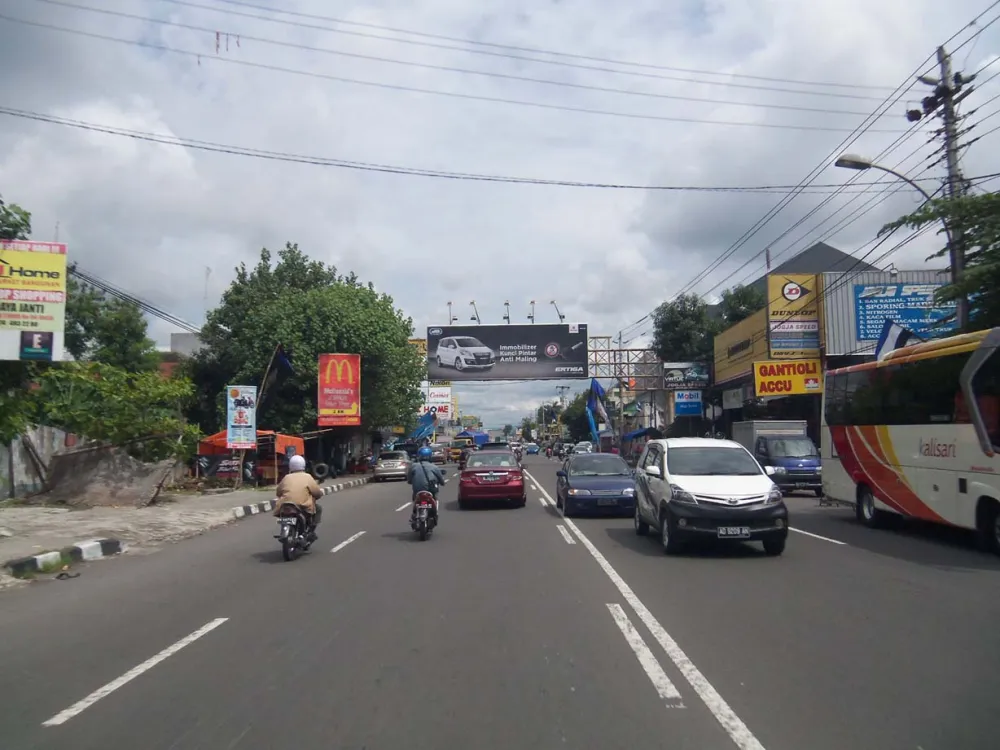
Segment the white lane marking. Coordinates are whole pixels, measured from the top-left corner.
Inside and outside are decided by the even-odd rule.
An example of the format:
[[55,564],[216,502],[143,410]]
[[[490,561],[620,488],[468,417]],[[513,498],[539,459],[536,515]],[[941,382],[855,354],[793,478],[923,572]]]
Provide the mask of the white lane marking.
[[569,544],[576,544],[576,542],[564,525],[559,524],[557,527],[559,531],[565,540]]
[[359,538],[367,532],[361,531],[356,533],[331,549],[331,553],[335,553],[344,548]]
[[641,636],[627,616],[624,610],[619,604],[610,603],[606,605],[615,621],[659,695],[664,701],[673,701],[667,707],[676,708],[684,708],[681,702],[681,695]]
[[547,499],[543,496],[539,496],[538,499],[542,506],[544,507],[548,507],[549,503]]
[[[763,746],[674,640],[667,632],[600,552],[570,519],[564,519],[565,523],[573,532],[621,593],[623,597],[650,631],[720,724],[740,750],[765,750]],[[540,491],[552,501],[546,490],[540,486]],[[529,474],[530,479],[540,485],[537,480]]]
[[229,618],[217,618],[157,654],[151,658],[95,691],[83,699],[43,723],[42,726],[54,726],[61,725],[82,712],[92,705],[140,675],[149,670],[183,648],[226,622]]
[[538,487],[534,484],[532,484],[531,487],[531,489],[537,491],[538,489]]
[[841,541],[816,534],[793,527],[789,527],[789,530],[834,544],[839,545],[847,546],[846,542]]
[[399,512],[411,507],[412,503],[408,502],[402,505],[395,510],[395,512]]

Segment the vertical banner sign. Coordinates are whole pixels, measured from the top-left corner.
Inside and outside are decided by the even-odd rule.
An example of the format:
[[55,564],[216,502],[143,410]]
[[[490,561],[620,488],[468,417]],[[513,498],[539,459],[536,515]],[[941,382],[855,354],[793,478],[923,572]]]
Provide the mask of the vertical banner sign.
[[66,245],[61,243],[9,240],[1,240],[0,245],[0,360],[46,360],[61,359],[66,299]]
[[818,357],[820,348],[817,282],[815,274],[768,275],[768,340],[771,359],[808,359]]
[[699,390],[679,390],[674,392],[675,406],[675,416],[700,416],[702,412],[702,392]]
[[317,408],[318,414],[318,425],[327,427],[338,426],[359,426],[361,422],[361,359],[359,354],[323,354],[319,355]]
[[227,401],[227,430],[226,445],[228,449],[243,450],[253,450],[257,447],[256,432],[256,408],[257,390],[256,386],[230,385],[226,387]]

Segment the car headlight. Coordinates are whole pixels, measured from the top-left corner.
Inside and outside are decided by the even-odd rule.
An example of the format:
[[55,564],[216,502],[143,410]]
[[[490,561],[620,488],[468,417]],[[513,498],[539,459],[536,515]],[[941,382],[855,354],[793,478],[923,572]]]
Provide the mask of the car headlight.
[[776,503],[782,500],[783,495],[780,489],[775,485],[769,492],[767,498],[767,503]]
[[592,495],[591,491],[584,489],[574,489],[572,488],[568,490],[568,494],[576,496],[583,495]]
[[822,471],[822,466],[817,466],[815,469],[816,473],[821,473]]
[[787,473],[785,467],[777,466],[771,466],[767,468],[771,469],[773,474],[778,475],[785,474]]
[[623,496],[633,496],[635,493],[635,489],[630,487],[623,490]]
[[676,485],[670,485],[671,493],[671,500],[678,502],[690,504],[698,504],[698,503],[694,496],[689,492]]

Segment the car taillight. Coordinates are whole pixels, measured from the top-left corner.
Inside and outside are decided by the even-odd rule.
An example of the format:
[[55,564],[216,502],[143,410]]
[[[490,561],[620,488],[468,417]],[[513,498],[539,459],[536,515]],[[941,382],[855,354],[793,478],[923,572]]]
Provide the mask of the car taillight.
[[523,474],[519,471],[515,471],[510,474],[509,481],[511,482],[518,483],[523,482]]

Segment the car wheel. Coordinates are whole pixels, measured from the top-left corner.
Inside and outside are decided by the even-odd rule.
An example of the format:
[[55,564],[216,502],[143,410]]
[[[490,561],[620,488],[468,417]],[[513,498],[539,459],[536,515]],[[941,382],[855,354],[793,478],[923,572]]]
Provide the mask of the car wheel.
[[648,534],[650,527],[642,518],[638,503],[635,504],[634,523],[635,533],[639,536],[644,536]]
[[822,489],[815,489],[814,492],[815,496],[819,498],[822,498],[824,494]]
[[436,356],[436,363],[438,368],[443,368],[444,366],[442,360],[440,356]]
[[461,357],[456,357],[454,363],[454,367],[457,371],[462,372],[465,366],[463,361],[462,361]]
[[573,516],[575,511],[572,507],[568,497],[564,499],[561,510],[564,517],[569,518]]
[[668,512],[663,511],[661,515],[660,524],[661,545],[665,554],[675,554],[680,548],[680,541],[675,529],[672,526],[672,522]]
[[875,507],[875,500],[871,489],[864,485],[861,485],[858,490],[858,494],[855,508],[858,521],[867,526],[874,528],[880,526],[884,518],[884,513]]
[[457,501],[460,510],[468,510],[469,505],[467,500],[463,498],[459,497]]
[[778,538],[771,538],[763,540],[763,546],[765,553],[769,556],[780,556],[784,551],[786,544],[786,537],[782,537]]
[[525,496],[520,497],[515,503],[515,507],[520,508],[525,508],[527,501],[527,497]]

